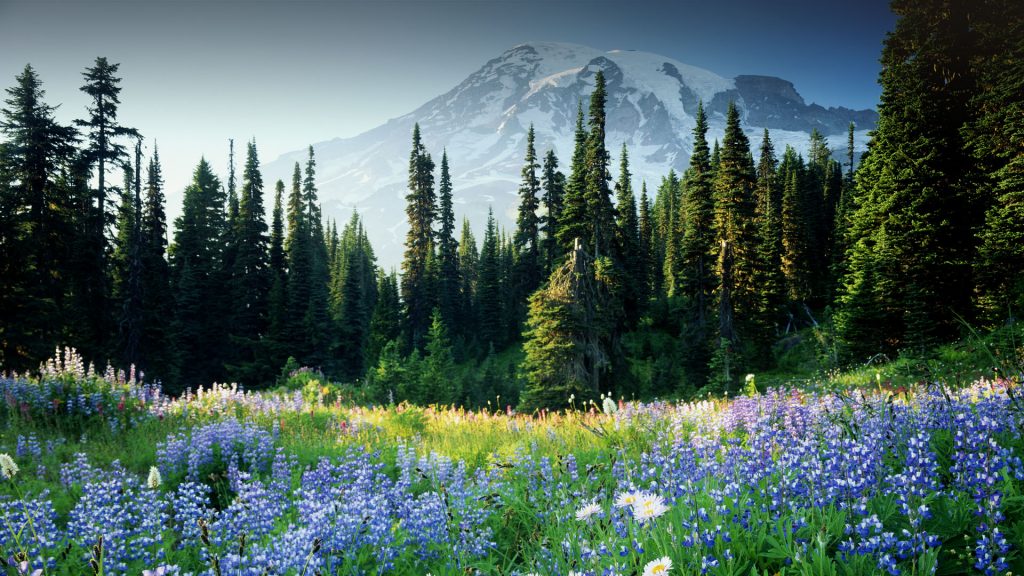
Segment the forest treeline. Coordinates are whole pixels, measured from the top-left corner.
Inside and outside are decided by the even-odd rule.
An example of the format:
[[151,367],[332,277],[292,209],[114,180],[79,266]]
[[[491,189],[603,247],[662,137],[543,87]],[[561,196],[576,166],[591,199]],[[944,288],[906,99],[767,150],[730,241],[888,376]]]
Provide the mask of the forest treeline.
[[[515,229],[502,231],[491,214],[479,246],[468,221],[456,222],[448,157],[427,151],[418,125],[412,135],[406,212],[409,226],[400,274],[379,268],[359,214],[342,224],[323,217],[318,196],[313,148],[288,182],[264,183],[255,141],[247,142],[237,175],[233,142],[226,178],[201,159],[186,190],[180,217],[168,224],[158,147],[145,157],[140,130],[119,124],[119,66],[99,57],[82,75],[90,104],[73,126],[58,124],[36,71],[28,64],[8,90],[0,123],[5,138],[0,146],[0,366],[9,371],[31,371],[59,345],[71,345],[96,364],[133,365],[175,392],[221,380],[268,387],[296,366],[316,367],[329,378],[363,387],[372,399],[480,405],[498,395],[527,409],[564,406],[571,397],[681,395],[736,389],[744,374],[772,368],[777,351],[811,328],[825,365],[861,361],[876,354],[919,351],[959,336],[964,321],[993,327],[1014,318],[1024,296],[1024,4],[1007,1],[892,2],[899,20],[883,45],[879,123],[856,168],[851,134],[846,150],[833,151],[820,133],[812,132],[806,158],[791,148],[776,150],[766,129],[759,141],[748,141],[736,106],[729,106],[723,140],[708,142],[705,110],[698,106],[689,168],[651,183],[633,181],[626,146],[610,152],[605,139],[605,79],[597,70],[588,106],[578,109],[572,158],[536,149],[532,126],[526,140]],[[522,360],[499,366],[503,351],[522,347]]]

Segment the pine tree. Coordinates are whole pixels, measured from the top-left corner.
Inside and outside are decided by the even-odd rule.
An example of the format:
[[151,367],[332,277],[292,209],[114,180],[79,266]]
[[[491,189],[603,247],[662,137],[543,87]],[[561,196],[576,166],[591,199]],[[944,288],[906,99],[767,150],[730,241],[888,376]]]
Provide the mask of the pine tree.
[[461,403],[463,394],[460,380],[453,377],[455,363],[451,343],[449,339],[446,327],[439,310],[435,308],[432,318],[431,327],[427,335],[425,348],[426,354],[420,375],[421,385],[426,400],[430,403],[439,403],[453,406]]
[[[757,278],[757,236],[754,224],[754,198],[755,172],[749,148],[749,143],[740,126],[739,115],[734,104],[730,104],[727,114],[727,124],[717,172],[714,183],[716,241],[719,249],[716,274],[719,280],[717,295],[719,327],[718,337],[737,354],[748,362],[756,358],[763,358],[762,350],[765,328],[758,325]],[[722,378],[727,392],[735,377],[727,368]]]
[[154,145],[153,153],[148,166],[146,184],[146,195],[141,217],[140,232],[142,300],[143,328],[139,346],[140,366],[150,380],[163,381],[166,390],[173,390],[177,382],[177,369],[178,365],[173,338],[172,323],[174,316],[174,302],[170,282],[170,272],[166,258],[167,246],[167,226],[162,174],[157,147]]
[[312,290],[311,233],[301,185],[301,168],[297,161],[294,166],[290,192],[287,207],[287,233],[285,241],[285,248],[288,274],[286,291],[287,303],[287,321],[284,331],[284,348],[301,363],[305,365],[311,353],[304,322],[309,305]]
[[646,182],[642,181],[641,194],[639,206],[638,227],[639,246],[638,251],[639,265],[641,269],[641,274],[636,280],[640,285],[640,293],[643,301],[649,299],[652,293],[653,283],[653,268],[654,264],[653,251],[654,235],[650,201],[647,194]]
[[767,129],[765,129],[760,150],[760,156],[757,168],[757,178],[755,206],[759,237],[760,293],[764,306],[765,322],[776,326],[785,303],[785,279],[782,273],[782,190],[778,183],[777,164],[773,145]]
[[272,367],[282,366],[288,354],[286,347],[287,303],[287,263],[284,248],[284,221],[283,198],[285,186],[283,180],[278,180],[275,185],[274,205],[270,232],[269,255],[269,265],[272,281],[268,299],[268,327],[267,332],[268,364]]
[[7,370],[25,371],[37,367],[60,341],[64,322],[61,315],[65,307],[66,283],[75,282],[69,251],[70,237],[77,234],[74,219],[77,212],[70,184],[60,174],[73,166],[75,130],[60,125],[54,118],[55,107],[44,103],[45,92],[34,69],[27,64],[13,86],[8,88],[0,128],[9,138],[0,145],[0,366]]
[[433,250],[433,224],[435,216],[435,207],[433,171],[434,164],[421,141],[420,130],[418,124],[414,126],[412,150],[409,163],[409,192],[406,196],[407,205],[406,212],[409,224],[402,266],[401,290],[403,304],[405,308],[405,343],[407,347],[419,349],[429,328],[430,315],[435,303],[431,302],[427,264]]
[[654,290],[657,294],[666,296],[675,294],[678,282],[680,243],[685,218],[681,213],[682,195],[680,179],[674,169],[670,169],[667,175],[663,176],[656,192],[653,202],[653,260],[658,263],[654,269]]
[[623,144],[620,160],[619,177],[615,185],[617,208],[616,237],[618,245],[618,254],[623,255],[622,266],[625,274],[630,280],[625,286],[623,303],[627,328],[635,327],[639,317],[646,293],[641,280],[645,273],[644,262],[646,257],[641,251],[641,245],[636,203],[632,188],[627,147]]
[[90,204],[87,211],[83,216],[82,233],[85,237],[79,247],[82,263],[77,272],[81,277],[81,292],[77,294],[75,306],[79,306],[84,320],[75,338],[80,344],[80,350],[86,357],[96,360],[106,359],[114,330],[110,299],[111,293],[108,263],[109,245],[106,230],[109,220],[106,205],[108,189],[106,178],[108,170],[117,166],[127,158],[125,146],[118,141],[124,138],[141,138],[137,129],[121,126],[117,120],[121,79],[116,76],[119,65],[109,63],[106,58],[100,57],[83,74],[86,83],[80,89],[91,98],[87,120],[76,120],[76,125],[85,129],[87,142],[83,157],[90,169],[95,167],[97,183],[94,193],[95,204]]
[[141,232],[141,142],[136,143],[134,168],[128,161],[124,165],[124,185],[121,192],[121,203],[118,212],[114,251],[111,257],[112,271],[112,299],[117,329],[114,356],[120,365],[141,368],[140,346],[142,337],[143,325],[142,243]]
[[326,369],[329,362],[329,351],[334,338],[333,325],[330,313],[330,297],[329,290],[330,274],[326,242],[321,211],[315,183],[315,160],[313,147],[309,146],[307,160],[303,175],[302,196],[305,207],[304,222],[306,227],[309,269],[309,297],[302,318],[305,348],[307,352],[305,362],[309,365]]
[[552,272],[561,256],[557,241],[557,234],[565,190],[566,183],[564,174],[558,171],[558,160],[553,150],[549,150],[545,156],[541,181],[544,192],[543,201],[545,215],[542,224],[542,257],[544,264],[544,277],[548,276]]
[[973,158],[986,173],[979,186],[979,200],[985,208],[984,225],[980,228],[978,254],[973,264],[980,316],[986,324],[997,325],[1015,321],[1024,305],[1024,280],[1012,271],[1024,270],[1024,243],[1019,225],[1024,215],[1024,101],[1021,97],[1024,90],[1024,8],[1019,3],[983,2],[972,16],[971,27],[979,33],[975,67],[979,76],[978,86],[983,88],[974,92],[971,105],[979,115],[966,132]]
[[470,341],[477,336],[480,323],[478,319],[476,305],[476,294],[478,274],[479,256],[476,241],[468,220],[464,218],[460,237],[458,257],[461,283],[460,290],[460,319],[457,324],[463,329],[456,335]]
[[496,223],[493,215],[493,211],[489,210],[486,230],[479,258],[477,277],[475,308],[480,322],[479,329],[480,343],[485,347],[492,345],[498,350],[503,346],[505,333],[502,321],[504,316],[501,280],[500,242]]
[[464,330],[458,323],[461,319],[459,310],[461,285],[458,254],[459,245],[454,236],[455,222],[452,194],[452,185],[446,150],[442,156],[438,194],[439,206],[438,217],[440,225],[437,235],[439,273],[438,284],[438,305],[443,319],[450,333],[457,334]]
[[596,279],[594,263],[578,243],[577,249],[572,252],[565,263],[553,273],[546,286],[532,295],[524,349],[526,355],[523,366],[527,379],[526,389],[521,400],[521,409],[526,411],[544,408],[559,409],[569,405],[574,396],[580,405],[596,396],[600,388],[600,376],[607,369],[609,357],[605,342],[611,330],[608,320],[601,312],[607,298],[605,286]]
[[222,275],[221,260],[221,235],[225,223],[224,196],[219,179],[214,175],[209,164],[202,158],[194,173],[192,182],[185,190],[182,214],[175,221],[175,240],[169,250],[172,282],[175,302],[175,322],[174,327],[180,360],[180,373],[179,390],[189,387],[193,389],[219,381],[225,381],[226,373],[223,366],[222,355],[227,344],[223,330],[228,323],[222,308],[220,295],[226,282]]
[[781,240],[782,248],[780,256],[781,266],[786,288],[786,295],[790,303],[806,303],[811,295],[812,282],[810,269],[813,264],[813,258],[810,251],[811,237],[811,226],[806,215],[811,208],[806,201],[805,172],[803,161],[792,148],[787,146],[778,172],[783,186],[781,206]]
[[231,272],[232,300],[231,335],[232,353],[225,356],[229,364],[229,370],[234,380],[251,386],[269,383],[277,367],[268,366],[262,339],[266,333],[268,325],[269,294],[274,280],[269,261],[269,241],[263,199],[263,182],[255,142],[251,140],[248,144],[239,197],[238,215],[235,223],[234,236],[237,240],[235,258]]
[[715,195],[710,152],[706,137],[708,126],[702,103],[699,102],[694,133],[694,144],[689,166],[684,176],[685,193],[680,203],[678,218],[686,222],[679,243],[679,273],[680,295],[684,304],[683,341],[682,361],[692,388],[697,388],[706,381],[716,313],[713,307],[718,280],[716,276],[716,263],[719,245],[716,241],[715,224]]
[[569,179],[565,186],[565,192],[559,216],[557,229],[555,233],[560,252],[564,254],[573,249],[575,238],[585,238],[587,233],[587,224],[588,218],[585,194],[587,172],[586,157],[588,142],[588,133],[584,128],[582,102],[578,102],[574,141],[574,148]]
[[[885,347],[920,349],[959,333],[958,315],[971,320],[973,288],[972,267],[984,205],[977,199],[978,166],[965,143],[965,128],[978,114],[971,97],[979,92],[977,68],[972,61],[979,43],[979,22],[990,7],[984,3],[933,1],[894,4],[893,9],[900,19],[883,44],[881,81],[882,89],[879,118],[866,158],[862,159],[857,178],[857,207],[847,234],[847,268],[839,290],[838,335],[849,349],[858,347],[856,326],[864,326],[864,317],[881,318],[877,330],[892,336]],[[889,290],[866,294],[860,289],[869,273]],[[892,306],[882,298],[893,298]]]
[[510,322],[517,326],[525,320],[525,300],[542,282],[542,265],[540,249],[540,220],[537,214],[539,207],[540,182],[537,177],[538,164],[534,144],[535,138],[532,124],[528,130],[526,152],[519,190],[520,201],[517,219],[517,226],[513,241],[516,253],[512,276]]
[[377,271],[377,297],[371,320],[369,332],[369,339],[366,352],[366,357],[369,366],[377,366],[382,352],[388,344],[396,342],[401,334],[401,323],[402,309],[399,295],[398,278],[396,273],[386,274],[382,271]]
[[584,238],[593,251],[596,260],[606,255],[617,261],[619,255],[615,245],[615,209],[611,200],[611,191],[608,186],[610,175],[608,169],[609,156],[605,146],[605,113],[606,93],[603,72],[599,70],[595,76],[595,89],[591,96],[585,162],[586,175],[584,193],[584,201],[589,219],[586,225]]

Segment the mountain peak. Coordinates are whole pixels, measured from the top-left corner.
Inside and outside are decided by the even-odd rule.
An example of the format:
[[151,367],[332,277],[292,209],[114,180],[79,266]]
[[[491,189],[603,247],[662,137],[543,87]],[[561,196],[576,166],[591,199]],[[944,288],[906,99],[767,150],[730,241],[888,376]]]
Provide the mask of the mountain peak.
[[[452,89],[403,116],[353,138],[337,139],[315,145],[321,194],[327,213],[343,219],[357,206],[365,219],[381,263],[389,267],[399,262],[406,225],[401,206],[405,193],[407,161],[413,124],[419,122],[426,147],[433,152],[447,149],[453,179],[456,211],[480,228],[491,205],[500,223],[511,228],[515,220],[518,183],[528,126],[534,125],[538,151],[554,150],[565,172],[571,157],[577,104],[589,100],[595,72],[603,69],[607,83],[607,134],[609,149],[617,149],[624,143],[630,148],[631,170],[638,181],[658,182],[671,168],[682,173],[688,163],[697,103],[702,100],[709,115],[709,139],[724,135],[725,109],[734,100],[743,115],[745,129],[759,140],[761,130],[768,128],[778,148],[788,145],[805,150],[811,128],[833,137],[835,147],[845,146],[848,122],[855,121],[860,129],[857,140],[864,143],[878,116],[875,112],[807,105],[789,81],[767,76],[740,76],[734,79],[657,54],[631,50],[601,50],[577,44],[554,42],[527,42],[513,47],[487,62]],[[287,178],[293,162],[306,154],[303,149],[265,166],[269,176]]]

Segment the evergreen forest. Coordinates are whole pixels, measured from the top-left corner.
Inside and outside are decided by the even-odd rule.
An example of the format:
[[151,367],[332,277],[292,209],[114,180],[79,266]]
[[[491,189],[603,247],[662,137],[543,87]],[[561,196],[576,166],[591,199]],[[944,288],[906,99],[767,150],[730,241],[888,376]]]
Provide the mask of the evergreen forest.
[[143,372],[173,395],[218,382],[236,382],[248,389],[274,388],[303,373],[341,384],[367,402],[519,407],[522,411],[560,408],[600,398],[687,398],[740,391],[748,375],[781,371],[792,349],[806,350],[821,371],[930,350],[963,337],[968,327],[997,328],[1015,320],[1024,298],[1024,4],[1003,0],[972,2],[896,2],[892,8],[900,18],[881,49],[879,121],[862,156],[852,146],[834,150],[819,132],[810,133],[807,155],[774,146],[768,131],[751,141],[735,106],[730,106],[723,140],[710,141],[703,106],[698,111],[689,168],[655,182],[637,181],[630,173],[630,151],[606,141],[606,81],[599,71],[589,101],[579,103],[572,157],[536,148],[532,127],[524,148],[516,227],[503,230],[491,215],[478,240],[469,221],[456,221],[452,198],[457,188],[445,150],[427,150],[418,125],[411,135],[405,212],[409,225],[400,270],[380,267],[360,215],[338,222],[322,210],[313,147],[288,181],[264,182],[256,140],[230,147],[231,162],[219,168],[200,158],[186,190],[180,216],[170,223],[157,139],[118,121],[122,80],[118,64],[100,57],[83,70],[81,89],[91,101],[72,125],[58,123],[39,75],[29,63],[6,90],[0,122],[0,366],[6,372],[31,373],[59,347],[74,346],[88,363]]

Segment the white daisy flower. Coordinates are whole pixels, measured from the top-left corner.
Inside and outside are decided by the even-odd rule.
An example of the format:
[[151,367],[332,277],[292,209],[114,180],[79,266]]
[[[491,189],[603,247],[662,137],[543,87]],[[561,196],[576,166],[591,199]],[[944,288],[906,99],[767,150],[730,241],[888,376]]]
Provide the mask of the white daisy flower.
[[666,556],[662,557],[647,563],[644,568],[643,576],[664,576],[668,574],[672,567],[672,562],[670,558]]
[[644,496],[643,492],[636,490],[631,491],[621,492],[617,497],[614,505],[618,508],[624,508],[634,506]]
[[583,507],[576,511],[576,519],[580,521],[589,520],[593,516],[602,512],[602,508],[597,504],[592,502],[583,506]]
[[635,519],[642,524],[650,520],[661,516],[668,511],[668,506],[665,505],[664,500],[661,496],[654,494],[645,494],[638,502],[633,505],[633,514]]

